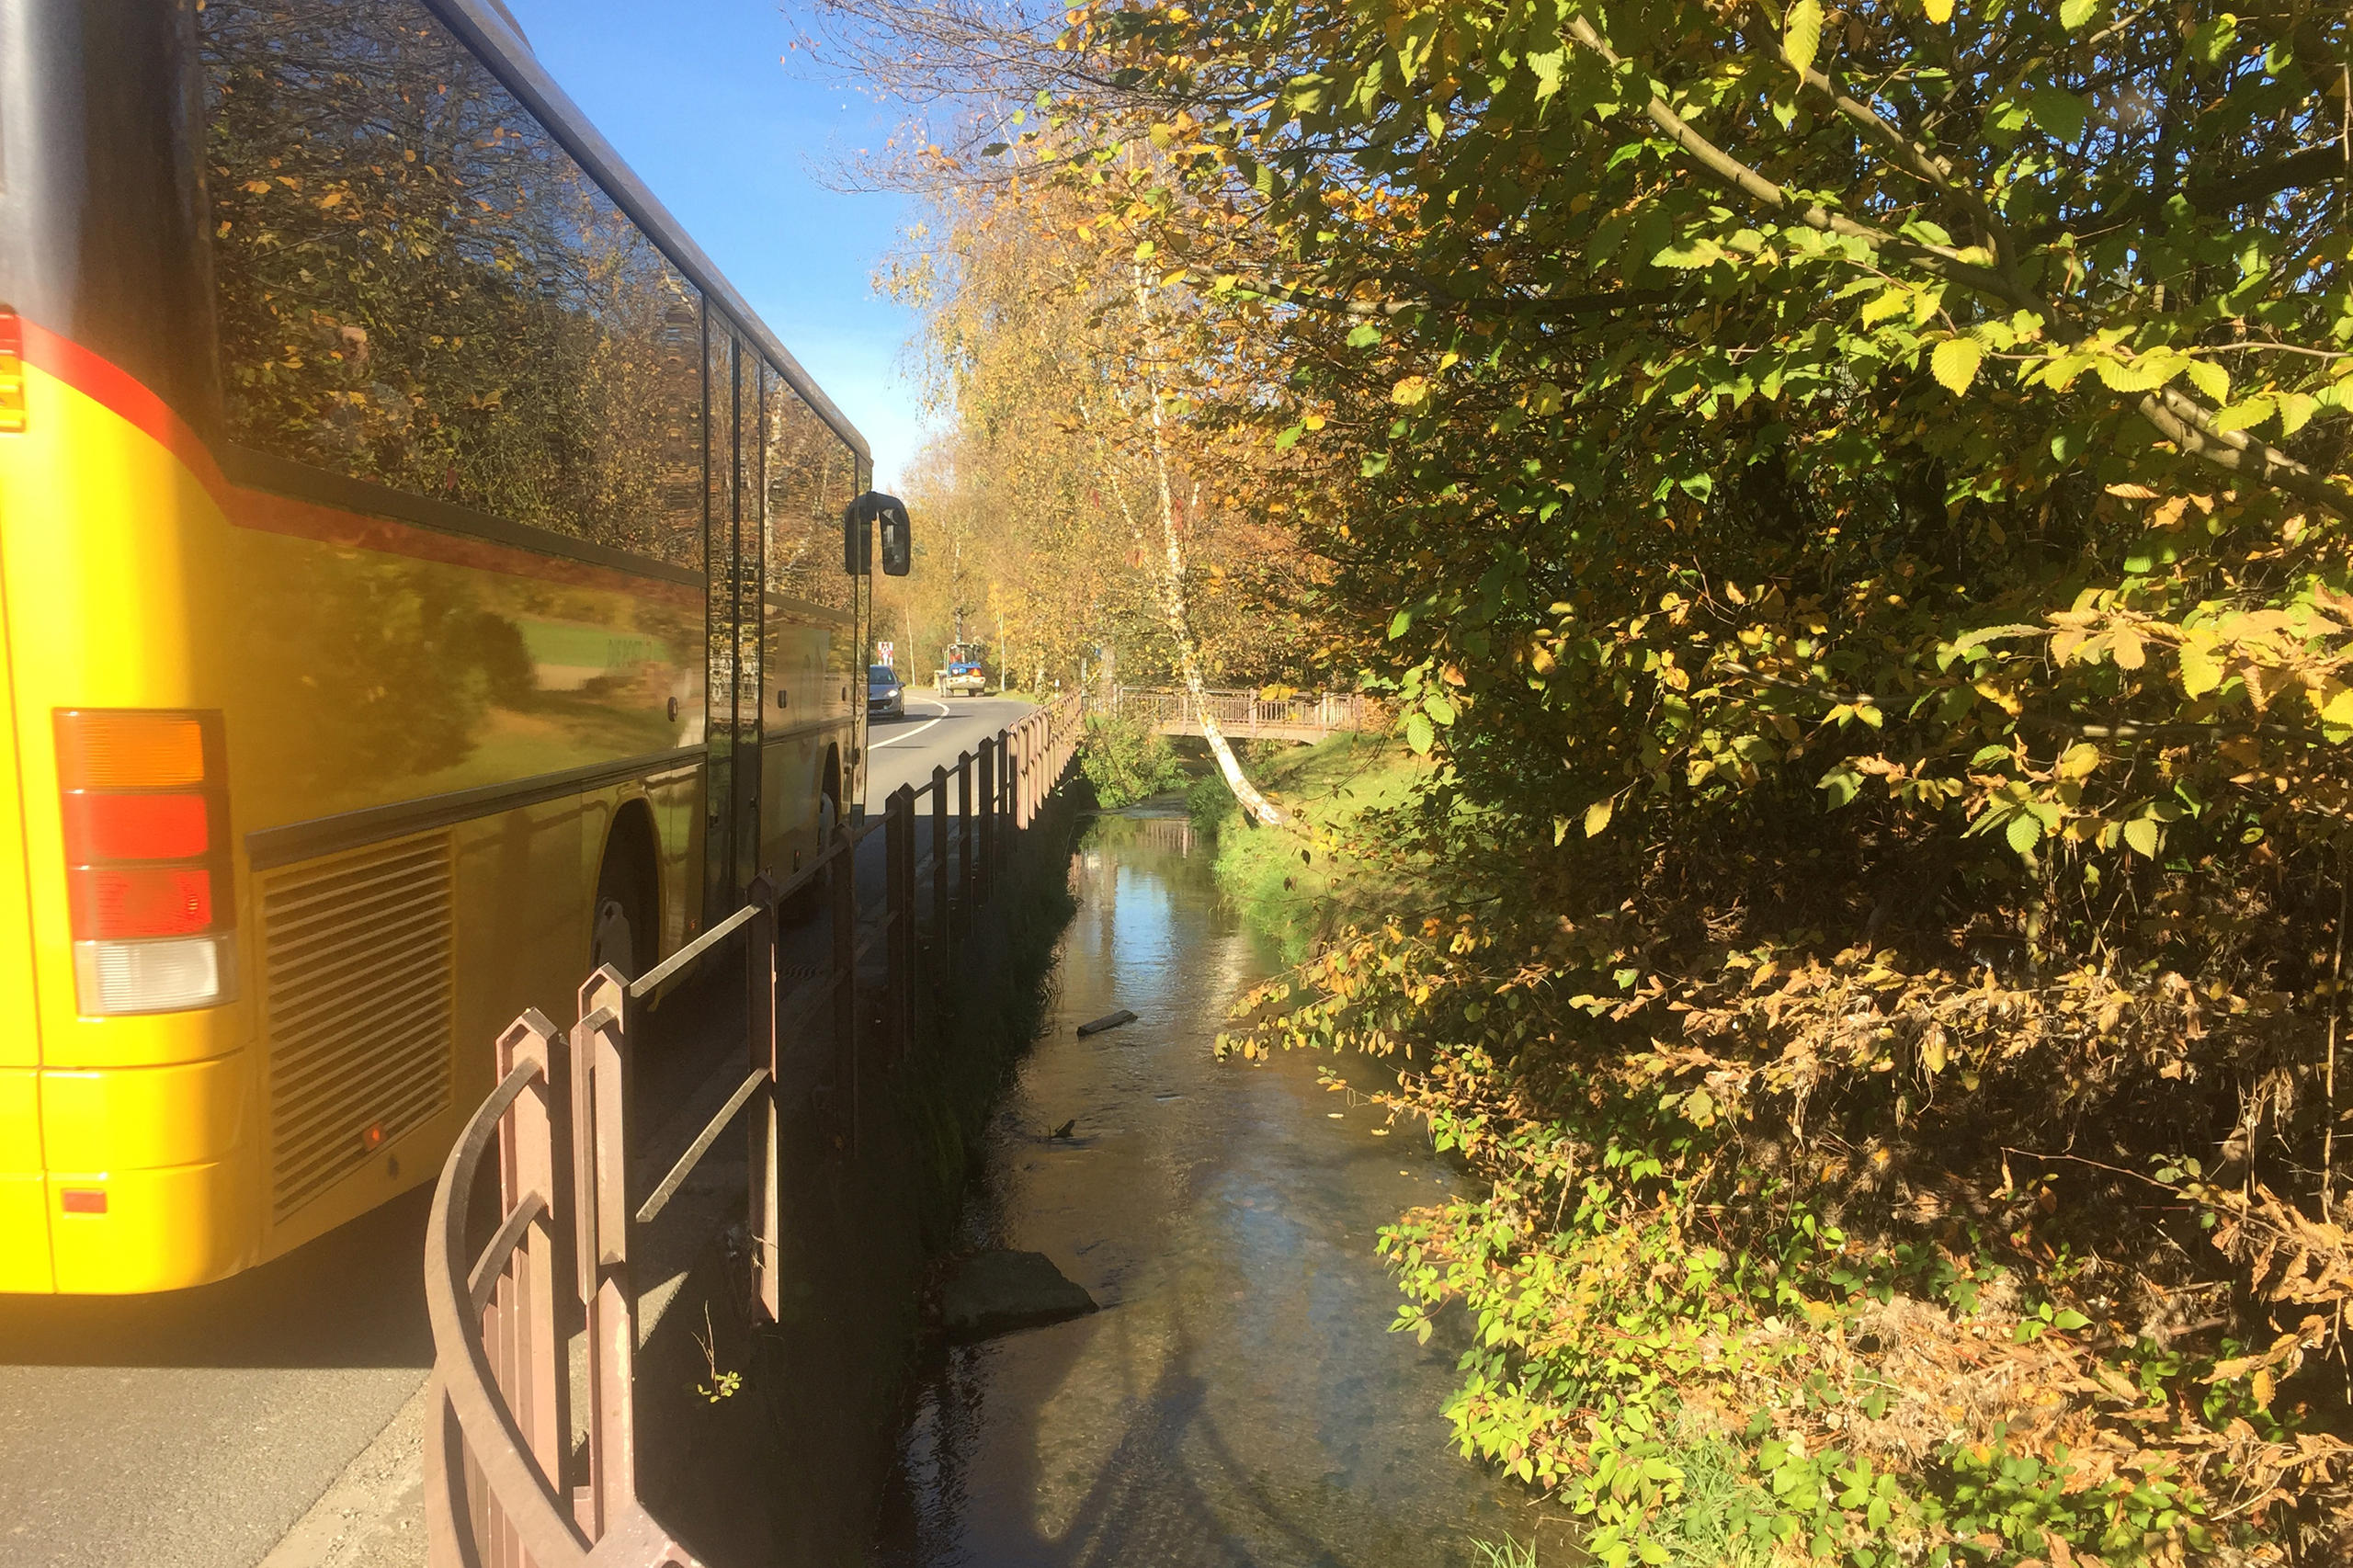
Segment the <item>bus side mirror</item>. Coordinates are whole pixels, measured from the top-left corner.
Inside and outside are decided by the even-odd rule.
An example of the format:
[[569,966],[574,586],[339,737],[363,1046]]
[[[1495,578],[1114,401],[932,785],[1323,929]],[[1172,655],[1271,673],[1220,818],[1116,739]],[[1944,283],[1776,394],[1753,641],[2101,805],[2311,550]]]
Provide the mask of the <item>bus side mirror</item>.
[[881,546],[883,571],[887,575],[904,576],[910,572],[912,554],[911,522],[903,504],[892,498],[880,513]]
[[844,515],[845,572],[852,575],[870,575],[873,568],[873,524],[881,521],[882,566],[886,575],[907,575],[911,565],[911,526],[904,504],[895,497],[870,491],[849,504]]

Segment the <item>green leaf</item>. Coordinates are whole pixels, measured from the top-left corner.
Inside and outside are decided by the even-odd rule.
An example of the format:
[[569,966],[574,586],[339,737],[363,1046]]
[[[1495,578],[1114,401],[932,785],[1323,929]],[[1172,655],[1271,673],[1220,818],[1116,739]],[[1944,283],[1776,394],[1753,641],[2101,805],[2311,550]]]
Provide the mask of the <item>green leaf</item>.
[[2209,360],[2194,359],[2186,369],[2187,379],[2203,394],[2218,403],[2227,403],[2230,396],[2231,379],[2227,368]]
[[2087,1326],[2090,1320],[2083,1314],[2070,1309],[2058,1312],[2052,1320],[2055,1326],[2063,1331],[2072,1331]]
[[1905,312],[1911,301],[1910,290],[1900,288],[1889,289],[1865,304],[1861,312],[1862,324],[1868,328]]
[[1962,395],[1972,382],[1983,358],[1983,348],[1972,339],[1955,336],[1945,340],[1938,345],[1931,357],[1931,372],[1937,381],[1957,397]]
[[2033,90],[2029,96],[2028,106],[2035,123],[2047,134],[2059,142],[2071,144],[2082,136],[2088,119],[2088,106],[2085,99],[2058,86],[2047,85]]
[[2042,836],[2041,823],[2030,812],[2021,811],[2010,818],[2005,830],[2006,840],[2014,850],[2022,855],[2029,854]]
[[2256,396],[2225,408],[2214,416],[2213,423],[2217,430],[2227,431],[2244,430],[2261,424],[2275,412],[2275,400],[2268,396]]
[[2059,14],[2063,27],[2071,31],[2078,30],[2089,22],[2098,10],[2098,0],[2063,0]]
[[1588,806],[1584,815],[1584,830],[1587,837],[1597,836],[1608,828],[1614,811],[1614,800],[1606,798]]
[[2166,351],[2151,351],[2129,362],[2103,357],[2095,362],[2094,368],[2099,379],[2109,390],[2121,392],[2137,392],[2155,390],[2188,368],[2188,361],[2181,355]]
[[1417,754],[1428,754],[1434,743],[1435,730],[1429,719],[1424,713],[1417,711],[1410,715],[1406,722],[1405,733],[1409,746]]
[[1819,49],[1822,30],[1822,7],[1818,0],[1798,0],[1790,8],[1786,17],[1783,45],[1784,59],[1796,70],[1802,73],[1812,68]]
[[2237,19],[2232,13],[2222,13],[2199,25],[2188,37],[2188,45],[2189,51],[2209,66],[2218,63],[2236,40]]
[[1558,92],[1567,57],[1567,50],[1562,49],[1548,52],[1531,53],[1526,57],[1526,63],[1537,78],[1536,101],[1540,105]]
[[2159,849],[2161,830],[2157,821],[2144,816],[2125,824],[2122,836],[2129,846],[2144,858],[2155,859]]
[[1835,810],[1847,804],[1854,799],[1861,785],[1862,775],[1849,765],[1842,763],[1833,768],[1819,780],[1816,787],[1829,794],[1829,808]]

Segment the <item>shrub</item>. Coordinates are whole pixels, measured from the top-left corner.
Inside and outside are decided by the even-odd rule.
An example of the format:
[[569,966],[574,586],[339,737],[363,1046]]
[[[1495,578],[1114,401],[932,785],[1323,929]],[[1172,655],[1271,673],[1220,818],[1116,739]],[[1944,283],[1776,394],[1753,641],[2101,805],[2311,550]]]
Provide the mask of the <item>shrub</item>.
[[1155,732],[1148,720],[1139,715],[1097,713],[1088,714],[1079,756],[1082,772],[1094,790],[1099,805],[1115,809],[1177,787],[1187,782],[1187,772],[1167,739]]

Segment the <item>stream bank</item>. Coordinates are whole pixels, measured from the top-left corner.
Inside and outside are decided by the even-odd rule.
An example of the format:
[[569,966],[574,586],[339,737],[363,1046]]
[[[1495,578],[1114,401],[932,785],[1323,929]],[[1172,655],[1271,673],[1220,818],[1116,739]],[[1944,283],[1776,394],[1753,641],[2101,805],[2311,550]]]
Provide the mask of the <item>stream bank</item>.
[[[1374,1079],[1379,1064],[1293,1058],[1219,1062],[1212,1044],[1231,1003],[1280,963],[1273,945],[1245,929],[1216,892],[1204,839],[1186,816],[1143,810],[1097,815],[1079,841],[1072,875],[1080,910],[1062,942],[1051,1015],[986,1133],[985,1175],[965,1205],[960,1245],[1041,1251],[1102,1306],[1088,1317],[933,1353],[900,1445],[874,1556],[895,1568],[1201,1563],[1411,1568],[1485,1562],[1476,1543],[1539,1533],[1527,1494],[1452,1456],[1443,1415],[1461,1344],[1387,1334],[1399,1296],[1374,1248],[1377,1230],[1406,1209],[1451,1197],[1461,1178],[1416,1131],[1319,1080],[1319,1067]],[[1138,1020],[1085,1039],[1076,1027],[1123,1007]],[[1545,1520],[1548,1550],[1565,1536]]]

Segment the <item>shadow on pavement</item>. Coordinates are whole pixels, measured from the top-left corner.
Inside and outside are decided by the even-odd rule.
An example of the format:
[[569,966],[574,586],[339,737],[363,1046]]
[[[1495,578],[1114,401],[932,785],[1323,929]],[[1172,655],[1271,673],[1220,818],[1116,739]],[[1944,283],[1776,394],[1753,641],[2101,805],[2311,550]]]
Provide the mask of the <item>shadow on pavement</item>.
[[406,1194],[290,1255],[213,1285],[147,1296],[0,1297],[0,1363],[36,1366],[351,1368],[430,1367],[433,1350],[422,1290],[422,1256],[430,1188]]

